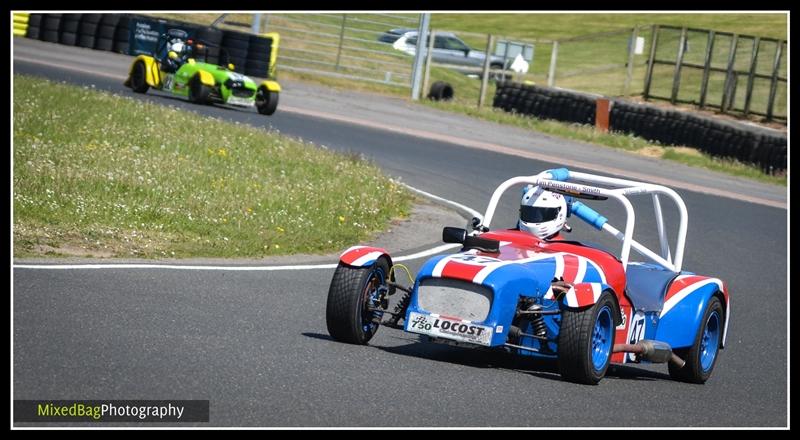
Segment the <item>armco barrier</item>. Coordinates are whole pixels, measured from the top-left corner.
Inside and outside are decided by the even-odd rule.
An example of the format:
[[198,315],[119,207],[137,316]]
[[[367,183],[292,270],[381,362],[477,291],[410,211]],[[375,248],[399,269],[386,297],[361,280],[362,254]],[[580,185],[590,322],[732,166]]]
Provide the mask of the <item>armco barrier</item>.
[[[633,134],[666,145],[676,145],[694,147],[712,156],[730,158],[758,166],[768,174],[787,170],[787,137],[766,129],[694,114],[616,99],[611,101],[609,130]],[[511,112],[548,119],[584,124],[594,124],[597,96],[572,91],[510,82],[500,82],[497,86],[492,106]]]
[[73,46],[109,51],[131,55],[154,54],[159,36],[169,29],[182,29],[192,38],[200,39],[208,44],[208,62],[226,65],[232,62],[235,71],[258,77],[275,78],[278,35],[273,33],[260,35],[200,26],[195,24],[132,14],[18,14],[14,13],[14,34],[20,36]]

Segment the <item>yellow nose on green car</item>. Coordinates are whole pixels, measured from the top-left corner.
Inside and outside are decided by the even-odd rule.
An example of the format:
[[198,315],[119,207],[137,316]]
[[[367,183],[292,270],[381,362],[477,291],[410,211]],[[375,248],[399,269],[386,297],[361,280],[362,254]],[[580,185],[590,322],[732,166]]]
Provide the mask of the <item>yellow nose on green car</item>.
[[234,72],[232,65],[222,66],[198,61],[191,57],[174,72],[166,72],[162,63],[154,57],[140,54],[132,63],[125,85],[138,93],[146,93],[149,88],[165,91],[181,96],[185,96],[192,102],[200,104],[224,104],[245,107],[255,107],[260,114],[272,115],[277,109],[280,86],[276,81],[264,80],[259,84],[247,76]]

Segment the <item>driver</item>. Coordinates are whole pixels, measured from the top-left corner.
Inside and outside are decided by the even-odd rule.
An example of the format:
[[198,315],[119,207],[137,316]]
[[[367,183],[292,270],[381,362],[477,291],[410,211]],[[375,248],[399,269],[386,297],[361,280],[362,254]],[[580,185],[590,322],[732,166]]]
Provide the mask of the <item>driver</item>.
[[567,214],[567,204],[564,196],[535,186],[529,185],[523,194],[520,207],[519,229],[530,233],[541,239],[560,239],[559,233],[565,226]]
[[189,47],[183,40],[178,39],[172,41],[167,48],[167,55],[164,60],[162,70],[169,73],[173,73],[185,62]]

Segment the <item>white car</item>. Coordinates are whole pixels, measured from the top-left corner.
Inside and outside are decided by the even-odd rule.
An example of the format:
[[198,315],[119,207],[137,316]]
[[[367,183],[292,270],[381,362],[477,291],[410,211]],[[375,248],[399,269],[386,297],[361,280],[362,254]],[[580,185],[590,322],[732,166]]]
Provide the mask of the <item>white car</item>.
[[[471,49],[468,45],[461,40],[454,34],[450,32],[437,32],[435,37],[432,58],[434,62],[445,64],[478,67],[482,67],[487,55],[483,52]],[[417,31],[413,31],[405,33],[393,43],[393,47],[410,55],[415,55],[417,42]],[[490,69],[503,69],[505,62],[505,67],[508,68],[513,59],[509,59],[504,61],[503,57],[492,55],[490,57]]]

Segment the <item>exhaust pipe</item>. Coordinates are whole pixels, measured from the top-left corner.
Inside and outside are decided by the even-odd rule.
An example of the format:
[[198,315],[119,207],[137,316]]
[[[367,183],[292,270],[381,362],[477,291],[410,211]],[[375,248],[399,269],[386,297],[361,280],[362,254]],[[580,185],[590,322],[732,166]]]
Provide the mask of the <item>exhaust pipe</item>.
[[671,362],[679,368],[681,368],[685,365],[685,361],[675,354],[667,343],[651,340],[643,340],[635,344],[615,344],[613,348],[613,352],[627,352],[636,354],[645,360],[655,363],[662,363]]

